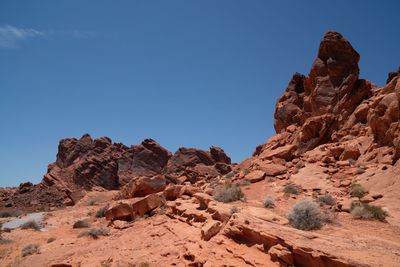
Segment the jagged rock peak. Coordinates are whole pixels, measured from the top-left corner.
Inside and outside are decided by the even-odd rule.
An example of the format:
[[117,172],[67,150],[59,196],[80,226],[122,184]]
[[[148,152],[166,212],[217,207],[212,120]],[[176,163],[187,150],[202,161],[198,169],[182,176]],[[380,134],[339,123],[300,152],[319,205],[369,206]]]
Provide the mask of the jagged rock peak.
[[324,142],[329,142],[333,133],[345,125],[346,122],[355,109],[363,100],[368,98],[372,95],[371,90],[373,86],[370,82],[358,79],[359,73],[358,63],[360,56],[346,39],[340,33],[328,31],[321,41],[317,57],[315,60],[307,77],[298,73],[294,74],[284,93],[277,101],[274,117],[274,126],[277,133],[283,132],[290,126],[301,127],[301,132],[295,141],[299,143],[300,152],[305,152]]

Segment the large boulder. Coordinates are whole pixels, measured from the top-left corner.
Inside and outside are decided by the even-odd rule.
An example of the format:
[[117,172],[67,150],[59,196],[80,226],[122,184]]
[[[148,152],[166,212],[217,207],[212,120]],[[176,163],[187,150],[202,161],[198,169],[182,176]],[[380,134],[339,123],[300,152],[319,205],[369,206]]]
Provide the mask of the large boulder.
[[135,198],[128,200],[119,201],[111,206],[105,211],[105,215],[106,219],[110,221],[119,220],[132,221],[138,216],[142,217],[146,214],[150,213],[153,210],[164,205],[166,201],[162,194],[152,194],[142,198]]
[[165,176],[161,175],[158,175],[150,178],[144,177],[136,181],[135,180],[135,184],[132,189],[130,196],[133,197],[143,197],[150,194],[159,192],[164,190],[166,186],[166,181]]
[[162,194],[152,194],[145,197],[140,199],[141,198],[134,199],[131,203],[132,211],[134,215],[138,215],[142,217],[147,213],[148,213],[158,207],[160,207],[165,204],[166,201]]
[[130,201],[119,201],[111,206],[106,210],[104,214],[106,219],[109,220],[123,220],[130,221],[134,219],[133,213]]

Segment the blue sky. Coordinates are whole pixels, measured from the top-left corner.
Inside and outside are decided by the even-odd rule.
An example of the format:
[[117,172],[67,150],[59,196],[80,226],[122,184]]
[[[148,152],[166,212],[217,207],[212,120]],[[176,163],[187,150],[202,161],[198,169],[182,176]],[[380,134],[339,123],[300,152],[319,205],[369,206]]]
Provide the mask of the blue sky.
[[360,54],[360,77],[368,79],[380,86],[384,85],[388,72],[396,70],[400,66],[399,1],[263,1],[207,0],[198,1],[176,0],[162,1],[60,1],[27,1],[1,0],[0,8],[0,186],[15,186],[27,180],[38,183],[46,172],[48,163],[55,161],[59,139],[70,137],[78,138],[88,131],[94,138],[108,136],[114,141],[128,145],[138,144],[145,138],[153,138],[173,153],[181,146],[207,149],[212,145],[220,146],[237,162],[249,157],[257,145],[261,144],[274,134],[273,115],[276,100],[282,94],[294,72],[307,74],[316,56],[320,40],[326,31],[334,30],[343,34]]

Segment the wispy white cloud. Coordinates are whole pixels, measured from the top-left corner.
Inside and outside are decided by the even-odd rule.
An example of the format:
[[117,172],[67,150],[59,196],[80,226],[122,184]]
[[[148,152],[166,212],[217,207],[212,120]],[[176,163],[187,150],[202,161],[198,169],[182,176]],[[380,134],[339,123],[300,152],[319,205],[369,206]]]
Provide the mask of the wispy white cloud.
[[33,38],[40,36],[44,36],[45,34],[44,32],[33,29],[29,29],[18,28],[10,25],[6,25],[4,26],[0,26],[0,47],[11,48],[16,48],[20,42],[28,39]]

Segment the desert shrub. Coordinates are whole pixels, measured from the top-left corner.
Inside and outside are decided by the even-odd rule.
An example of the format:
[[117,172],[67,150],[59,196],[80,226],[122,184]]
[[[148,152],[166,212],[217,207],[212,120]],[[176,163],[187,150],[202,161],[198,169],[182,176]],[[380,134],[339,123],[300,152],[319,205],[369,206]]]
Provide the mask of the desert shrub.
[[361,185],[357,184],[354,184],[350,186],[350,191],[351,189],[350,194],[353,198],[354,197],[362,198],[367,192]]
[[141,267],[150,267],[150,264],[147,262],[141,262],[141,264],[140,262],[138,266]]
[[100,218],[105,216],[105,211],[109,208],[109,204],[107,204],[107,205],[102,208],[101,208],[96,212],[95,216],[96,218]]
[[373,218],[371,216],[363,206],[356,206],[352,208],[350,214],[355,218],[365,219],[369,219]]
[[250,173],[250,170],[248,169],[244,169],[243,173],[244,175],[244,177]]
[[5,211],[0,213],[0,218],[14,217],[18,217],[18,216],[22,215],[22,212],[18,210],[15,210],[11,211]]
[[24,247],[22,250],[22,256],[24,257],[28,255],[30,255],[36,253],[40,253],[40,245],[38,244],[29,244],[25,246]]
[[28,229],[30,228],[36,230],[40,230],[40,226],[38,224],[35,220],[30,220],[24,223],[19,227],[22,229]]
[[225,187],[221,189],[216,190],[215,194],[214,192],[214,197],[217,201],[226,203],[236,201],[241,199],[245,196],[244,195],[240,187],[236,186],[233,186],[229,183],[227,183]]
[[296,194],[296,196],[299,192],[297,191],[299,191],[298,186],[291,184],[287,185],[286,185],[283,190],[283,192],[290,194]]
[[73,228],[85,228],[90,226],[90,224],[88,220],[86,219],[82,219],[84,220],[79,220],[74,223]]
[[354,206],[351,211],[351,215],[355,218],[364,219],[376,219],[381,221],[385,221],[385,219],[388,215],[388,213],[378,206],[368,205],[369,204],[364,204],[360,206]]
[[337,218],[337,213],[333,211],[327,210],[323,209],[325,210],[322,210],[321,214],[320,214],[322,222],[327,223],[333,223]]
[[307,200],[300,201],[294,204],[287,215],[291,225],[296,228],[302,230],[311,230],[320,228],[322,226],[322,222],[321,213],[318,204],[307,199]]
[[209,187],[214,189],[216,186],[221,184],[221,183],[220,179],[217,179],[213,181],[209,184],[208,188]]
[[232,171],[224,176],[227,178],[231,178],[239,172],[237,170],[233,170],[235,171]]
[[318,197],[318,202],[322,205],[327,205],[331,206],[335,205],[336,201],[335,200],[331,195],[327,194],[323,195]]
[[365,169],[359,168],[356,172],[356,174],[361,174],[365,173]]
[[47,243],[50,243],[56,240],[56,238],[54,237],[50,237],[49,239],[48,237]]
[[231,209],[231,215],[235,213],[238,213],[238,208],[235,206],[234,205]]
[[270,176],[269,176],[267,180],[267,182],[274,182],[274,178]]
[[86,231],[84,231],[78,234],[78,237],[89,236],[93,237],[95,239],[102,235],[105,236],[109,235],[110,230],[108,229],[110,228],[100,227],[98,228],[92,228]]
[[274,198],[270,195],[268,195],[262,202],[264,207],[267,208],[273,208],[275,206],[275,202]]
[[91,206],[95,204],[96,202],[96,201],[92,199],[87,202],[87,206]]

